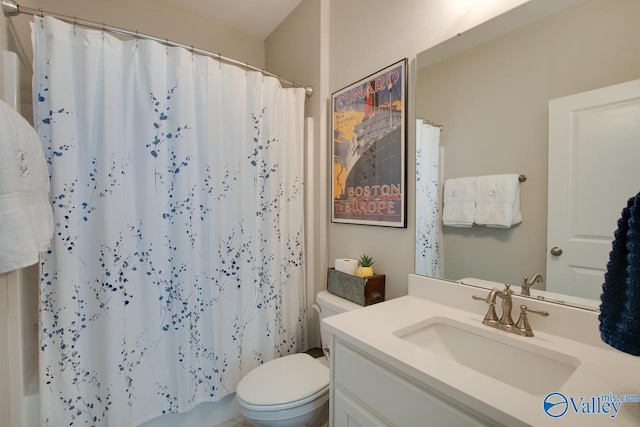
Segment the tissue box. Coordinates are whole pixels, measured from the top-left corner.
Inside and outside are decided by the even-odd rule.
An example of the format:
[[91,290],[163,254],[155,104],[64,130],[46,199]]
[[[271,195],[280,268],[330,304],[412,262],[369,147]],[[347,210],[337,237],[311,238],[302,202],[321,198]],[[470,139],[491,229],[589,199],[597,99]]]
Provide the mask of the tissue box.
[[331,293],[363,306],[367,306],[384,301],[385,293],[385,275],[377,275],[361,278],[338,271],[333,268],[328,268],[327,289]]

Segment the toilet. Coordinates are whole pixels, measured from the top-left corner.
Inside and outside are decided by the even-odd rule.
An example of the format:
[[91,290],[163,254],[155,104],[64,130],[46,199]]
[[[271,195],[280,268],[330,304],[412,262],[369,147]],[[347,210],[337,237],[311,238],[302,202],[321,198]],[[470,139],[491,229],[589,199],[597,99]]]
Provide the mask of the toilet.
[[[237,387],[236,398],[240,406],[242,415],[246,420],[259,427],[264,426],[293,427],[322,425],[328,416],[329,398],[329,380],[330,376],[327,359],[328,355],[329,335],[321,325],[321,340],[325,356],[316,359],[305,353],[294,354],[275,359],[257,367],[242,378]],[[363,307],[326,291],[321,291],[316,297],[316,303],[313,307],[318,312],[320,320],[333,315]]]

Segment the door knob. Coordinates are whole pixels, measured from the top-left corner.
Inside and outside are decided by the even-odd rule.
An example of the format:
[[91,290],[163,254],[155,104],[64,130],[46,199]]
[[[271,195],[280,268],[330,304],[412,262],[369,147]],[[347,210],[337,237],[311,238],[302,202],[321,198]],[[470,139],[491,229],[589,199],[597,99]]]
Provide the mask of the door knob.
[[550,254],[554,256],[560,256],[562,253],[562,249],[556,246],[555,246],[550,249]]

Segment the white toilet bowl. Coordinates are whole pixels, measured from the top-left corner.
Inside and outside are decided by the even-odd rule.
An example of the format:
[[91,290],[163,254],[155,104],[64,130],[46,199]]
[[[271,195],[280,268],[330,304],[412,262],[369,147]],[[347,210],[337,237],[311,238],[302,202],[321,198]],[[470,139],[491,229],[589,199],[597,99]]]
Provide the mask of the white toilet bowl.
[[[305,353],[299,353],[272,360],[254,369],[241,379],[236,389],[236,398],[240,406],[242,417],[257,426],[297,427],[322,425],[328,417],[329,403],[329,384],[330,372],[324,357],[316,359]],[[323,290],[317,296],[317,305],[313,307],[318,311],[320,319],[362,307],[354,303],[331,294]],[[328,346],[328,336],[321,326],[321,332],[323,348]]]
[[241,380],[237,388],[236,397],[240,405],[243,417],[257,426],[294,427],[312,425],[328,412],[329,388],[329,369],[309,355],[304,353],[300,353],[276,359],[254,369]]

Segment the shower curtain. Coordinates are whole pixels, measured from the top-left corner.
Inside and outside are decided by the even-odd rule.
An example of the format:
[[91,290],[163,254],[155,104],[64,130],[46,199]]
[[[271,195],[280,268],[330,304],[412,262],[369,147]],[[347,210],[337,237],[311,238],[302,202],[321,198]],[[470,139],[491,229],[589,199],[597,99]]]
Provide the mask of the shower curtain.
[[438,200],[439,194],[439,168],[440,146],[440,128],[424,122],[418,118],[416,122],[416,228],[415,251],[415,274],[437,277],[441,277],[441,228],[439,218]]
[[50,251],[43,257],[40,291],[40,387],[42,424],[54,427],[66,425],[133,426],[163,414],[184,412],[205,401],[216,401],[235,391],[238,380],[255,366],[279,356],[303,350],[306,310],[303,255],[303,89],[282,89],[278,80],[151,41],[122,41],[102,32],[80,29],[48,17],[36,19],[33,25],[34,59],[34,121],[44,147],[51,176],[51,201],[54,207],[55,233]]

